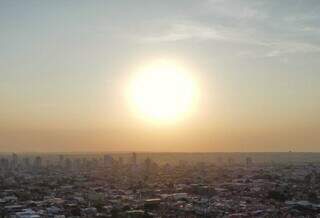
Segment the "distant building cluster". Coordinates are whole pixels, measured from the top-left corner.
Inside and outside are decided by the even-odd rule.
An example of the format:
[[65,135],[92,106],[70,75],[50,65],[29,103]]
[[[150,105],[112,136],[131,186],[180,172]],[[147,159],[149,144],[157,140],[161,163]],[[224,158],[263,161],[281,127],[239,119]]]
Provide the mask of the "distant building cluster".
[[218,158],[216,162],[198,161],[178,161],[174,163],[164,162],[159,163],[150,157],[140,158],[140,154],[132,153],[126,158],[112,154],[98,155],[55,155],[51,154],[35,155],[9,154],[0,156],[0,217],[9,218],[35,218],[44,217],[48,218],[83,217],[183,217],[301,217],[320,217],[320,166],[315,163],[278,163],[270,162],[256,163],[252,157],[246,157],[240,162],[231,157],[226,159]]

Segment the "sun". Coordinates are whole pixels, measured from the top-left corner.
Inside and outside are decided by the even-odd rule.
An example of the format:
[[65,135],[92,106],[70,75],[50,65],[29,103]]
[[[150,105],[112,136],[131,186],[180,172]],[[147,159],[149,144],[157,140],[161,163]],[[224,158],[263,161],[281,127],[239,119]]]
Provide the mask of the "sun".
[[195,80],[192,75],[180,66],[174,63],[166,61],[159,61],[161,62],[156,62],[145,67],[134,74],[129,83],[128,95],[130,104],[136,115],[148,121],[159,123],[172,123],[183,119],[190,115],[194,108],[198,97],[198,88]]

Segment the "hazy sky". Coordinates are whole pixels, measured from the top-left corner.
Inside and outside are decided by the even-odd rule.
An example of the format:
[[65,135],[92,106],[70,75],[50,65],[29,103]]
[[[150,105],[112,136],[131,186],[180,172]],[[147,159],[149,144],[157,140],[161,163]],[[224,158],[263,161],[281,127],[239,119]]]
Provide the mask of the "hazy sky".
[[[90,1],[71,0],[65,1],[21,1],[7,0],[0,3],[0,151],[127,151],[131,150],[162,151],[320,151],[320,0],[190,0],[134,1],[130,0]],[[147,124],[135,118],[128,110],[123,93],[128,75],[135,69],[156,59],[168,59],[177,61],[190,70],[201,82],[202,98],[196,113],[179,123],[167,127]]]

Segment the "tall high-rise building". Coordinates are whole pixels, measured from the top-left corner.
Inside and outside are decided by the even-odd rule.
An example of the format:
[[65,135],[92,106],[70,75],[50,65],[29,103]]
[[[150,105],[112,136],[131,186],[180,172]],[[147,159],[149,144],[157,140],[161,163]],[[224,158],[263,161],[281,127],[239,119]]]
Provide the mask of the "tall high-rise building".
[[59,154],[59,163],[58,163],[61,167],[63,165],[64,157],[65,156],[61,154],[60,156]]
[[12,160],[11,164],[12,168],[16,168],[18,164],[18,155],[15,153],[13,153],[12,156]]
[[253,162],[251,157],[247,157],[246,160],[246,166],[248,167],[252,166],[252,164]]
[[9,162],[7,158],[1,158],[0,161],[0,168],[4,170],[7,170],[9,167]]
[[133,165],[137,165],[137,155],[134,151],[132,154],[132,160],[131,160]]
[[24,157],[23,162],[25,168],[29,168],[30,166],[30,158],[28,157]]
[[68,158],[64,159],[65,164],[65,168],[67,169],[71,169],[72,165],[72,163],[70,159],[71,158]]
[[119,165],[122,166],[123,164],[123,158],[121,157],[119,157],[118,160]]
[[144,166],[147,173],[149,173],[151,169],[152,160],[149,158],[146,159],[144,164],[146,165]]
[[106,155],[108,154],[104,155],[104,160],[103,158],[104,164],[104,166],[109,167],[111,167],[113,162],[113,159],[111,155]]
[[34,161],[34,167],[39,168],[42,166],[42,158],[39,156],[37,156]]

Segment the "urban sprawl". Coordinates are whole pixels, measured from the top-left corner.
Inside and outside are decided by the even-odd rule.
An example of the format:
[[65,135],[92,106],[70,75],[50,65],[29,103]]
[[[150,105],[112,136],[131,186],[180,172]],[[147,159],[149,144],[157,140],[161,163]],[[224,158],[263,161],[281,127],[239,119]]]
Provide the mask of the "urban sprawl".
[[320,164],[311,162],[287,163],[266,162],[258,163],[252,156],[244,157],[242,161],[235,160],[231,157],[227,158],[219,158],[213,161],[190,161],[182,160],[175,163],[158,162],[149,157],[140,157],[140,154],[132,153],[125,158],[107,154],[103,154],[92,157],[62,154],[53,154],[49,156],[17,154],[13,153],[0,156],[0,217],[9,218],[34,218],[43,217],[54,218],[79,217],[235,217],[320,217]]

